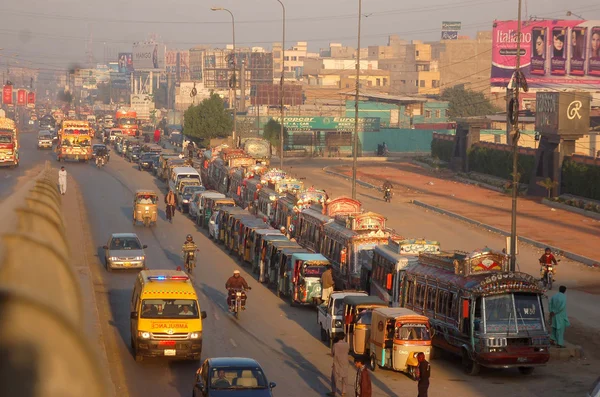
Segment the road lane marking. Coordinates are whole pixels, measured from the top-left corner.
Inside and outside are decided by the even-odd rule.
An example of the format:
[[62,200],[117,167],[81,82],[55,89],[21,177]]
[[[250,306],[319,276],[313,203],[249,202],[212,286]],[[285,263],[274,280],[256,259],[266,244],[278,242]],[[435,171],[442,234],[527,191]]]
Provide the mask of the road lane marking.
[[216,311],[214,312],[213,313],[214,318],[218,321],[220,319]]
[[237,347],[237,345],[235,341],[231,338],[229,340],[231,344],[235,347]]

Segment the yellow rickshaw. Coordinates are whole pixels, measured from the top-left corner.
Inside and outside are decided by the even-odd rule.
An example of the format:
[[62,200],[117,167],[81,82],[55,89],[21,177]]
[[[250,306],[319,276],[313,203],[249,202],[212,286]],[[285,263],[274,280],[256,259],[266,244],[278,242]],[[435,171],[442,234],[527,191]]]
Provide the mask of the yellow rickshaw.
[[350,353],[357,355],[363,355],[368,354],[372,309],[386,307],[389,305],[376,296],[346,296],[343,301],[344,307],[345,339],[350,346]]
[[377,308],[372,311],[371,317],[370,348],[370,361],[371,369],[375,370],[377,366],[407,373],[416,381],[418,368],[417,354],[424,353],[426,361],[430,359],[431,345],[430,325],[428,318],[405,308]]
[[158,216],[158,204],[159,198],[157,193],[152,190],[136,190],[133,203],[133,225],[135,226],[138,222],[142,222],[147,227],[156,224]]

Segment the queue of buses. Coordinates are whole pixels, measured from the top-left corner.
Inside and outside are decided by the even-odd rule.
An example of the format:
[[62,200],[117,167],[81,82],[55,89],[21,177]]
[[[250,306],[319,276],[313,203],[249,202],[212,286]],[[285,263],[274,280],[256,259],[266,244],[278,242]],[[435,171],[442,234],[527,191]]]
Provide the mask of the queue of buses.
[[[269,283],[280,293],[291,296],[291,302],[320,304],[317,294],[302,282],[302,255],[317,254],[332,265],[337,290],[364,290],[386,306],[409,309],[427,318],[432,331],[434,346],[461,356],[466,373],[476,374],[481,366],[496,368],[517,367],[522,374],[530,374],[535,366],[546,364],[549,359],[549,338],[544,319],[542,297],[545,292],[536,279],[525,273],[509,271],[507,258],[504,254],[487,248],[470,252],[442,251],[439,242],[404,238],[386,226],[386,218],[380,214],[363,210],[360,202],[347,197],[330,198],[326,191],[304,186],[304,182],[253,158],[242,150],[221,146],[205,151],[198,168],[207,191],[197,193],[199,200],[198,224],[208,228],[211,236],[249,263],[261,282]],[[354,311],[330,321],[356,325],[361,313],[355,306]],[[297,299],[299,293],[314,298],[311,302]],[[274,236],[277,230],[284,228],[286,236]],[[263,230],[269,226],[276,229],[269,233]]]

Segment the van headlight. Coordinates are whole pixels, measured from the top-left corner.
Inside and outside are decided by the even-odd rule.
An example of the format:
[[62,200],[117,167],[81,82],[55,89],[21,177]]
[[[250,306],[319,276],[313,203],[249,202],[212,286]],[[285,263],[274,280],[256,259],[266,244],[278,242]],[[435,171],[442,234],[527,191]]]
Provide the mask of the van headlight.
[[190,338],[193,339],[199,339],[201,335],[201,333],[199,332],[194,332],[190,334]]
[[335,320],[334,324],[334,328],[341,328],[342,326],[342,321],[340,320]]
[[150,337],[150,333],[148,332],[144,332],[140,331],[139,333],[138,331],[138,336],[144,339],[149,339]]

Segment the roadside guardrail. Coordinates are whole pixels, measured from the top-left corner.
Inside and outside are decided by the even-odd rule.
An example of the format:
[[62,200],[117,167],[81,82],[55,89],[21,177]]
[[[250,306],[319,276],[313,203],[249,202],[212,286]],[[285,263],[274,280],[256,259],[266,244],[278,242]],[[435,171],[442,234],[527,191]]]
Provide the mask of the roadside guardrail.
[[50,163],[46,162],[44,170],[32,181],[28,182],[3,202],[0,214],[5,221],[0,241],[0,394],[8,396],[43,397],[108,396],[107,378],[97,353],[84,331],[84,310],[80,286],[70,260],[70,253],[61,208],[61,197],[58,191],[56,177],[52,172]]

